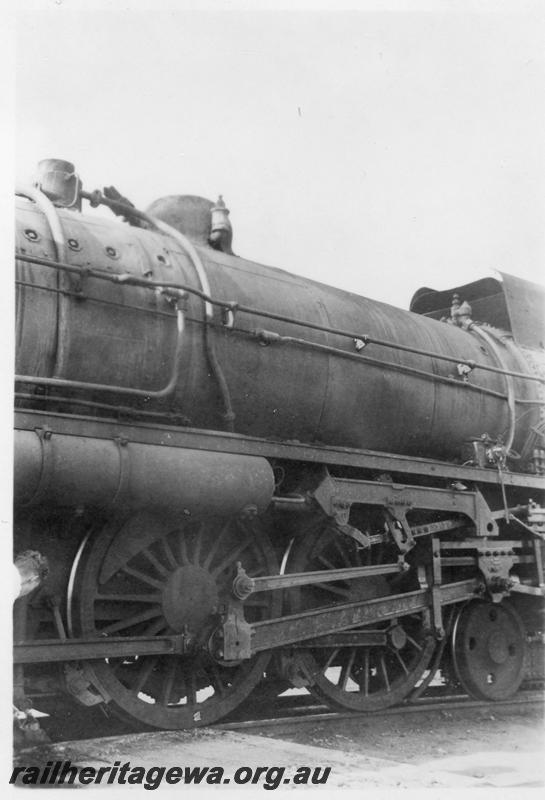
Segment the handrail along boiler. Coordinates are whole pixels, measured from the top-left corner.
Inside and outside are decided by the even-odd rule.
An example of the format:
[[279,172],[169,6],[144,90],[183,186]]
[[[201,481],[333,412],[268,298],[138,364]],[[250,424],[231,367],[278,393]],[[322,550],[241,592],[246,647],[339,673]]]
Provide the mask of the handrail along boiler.
[[[357,710],[381,708],[422,694],[437,673],[475,697],[503,700],[538,673],[543,641],[543,564],[545,460],[543,289],[507,274],[443,292],[419,289],[408,312],[241,258],[232,252],[232,229],[226,204],[188,195],[163,198],[142,213],[112,187],[88,193],[69,161],[42,161],[34,186],[18,187],[16,251],[17,323],[15,446],[15,557],[25,568],[26,589],[14,603],[16,707],[58,707],[60,696],[85,706],[96,705],[135,724],[167,729],[213,723],[251,698],[266,698],[289,686],[304,687],[331,706]],[[81,213],[83,201],[112,209],[114,216]]]

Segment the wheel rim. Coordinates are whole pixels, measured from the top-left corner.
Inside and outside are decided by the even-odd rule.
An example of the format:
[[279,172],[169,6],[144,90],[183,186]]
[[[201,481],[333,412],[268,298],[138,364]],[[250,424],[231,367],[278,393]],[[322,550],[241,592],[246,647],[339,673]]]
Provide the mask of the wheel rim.
[[[315,648],[305,651],[298,657],[301,670],[307,675],[310,683],[309,690],[328,705],[358,711],[384,708],[399,702],[410,693],[427,668],[435,649],[435,644],[424,624],[423,614],[413,614],[371,626],[364,626],[355,630],[367,631],[372,630],[385,635],[387,645]],[[327,526],[317,537],[307,537],[298,544],[287,571],[307,571],[369,565],[397,560],[392,548],[384,546],[362,550],[354,540]],[[407,576],[390,582],[382,575],[350,581],[339,581],[329,584],[321,584],[291,593],[291,610],[297,611],[336,602],[350,602],[384,596],[413,589]]]
[[500,604],[477,600],[469,603],[461,608],[455,621],[452,638],[452,650],[455,673],[461,685],[469,694],[478,699],[489,700],[504,700],[515,694],[523,680],[526,642],[522,622],[513,607],[504,601]]
[[[219,620],[219,613],[226,600],[236,561],[242,561],[248,574],[254,576],[277,571],[274,554],[267,536],[257,521],[212,519],[175,526],[150,516],[139,516],[120,526],[111,525],[90,542],[82,568],[74,618],[79,620],[78,634],[84,637],[185,634],[191,650],[185,655],[147,656],[87,663],[87,673],[122,717],[149,726],[174,729],[209,724],[227,714],[243,701],[261,679],[270,656],[263,653],[247,661],[228,666],[216,662],[207,650],[208,639]],[[271,593],[248,601],[244,611],[249,622],[257,621],[278,613],[278,599]]]

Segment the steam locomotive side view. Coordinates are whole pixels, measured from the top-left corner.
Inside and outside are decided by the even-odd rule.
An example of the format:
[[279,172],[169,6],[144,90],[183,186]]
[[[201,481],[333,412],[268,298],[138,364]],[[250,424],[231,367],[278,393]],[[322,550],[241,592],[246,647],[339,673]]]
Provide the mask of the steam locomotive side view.
[[[62,696],[84,707],[98,706],[136,726],[173,729],[212,724],[251,699],[291,686],[305,687],[331,707],[360,711],[383,708],[421,694],[439,671],[473,697],[499,701],[514,694],[526,678],[542,677],[545,509],[545,292],[541,287],[506,274],[442,292],[419,289],[409,312],[233,255],[232,229],[226,204],[188,195],[164,197],[142,213],[112,187],[88,193],[69,161],[41,161],[35,185],[18,188],[16,220],[15,562],[23,581],[14,609],[15,706],[54,709]],[[83,203],[110,208],[112,216],[82,212]]]

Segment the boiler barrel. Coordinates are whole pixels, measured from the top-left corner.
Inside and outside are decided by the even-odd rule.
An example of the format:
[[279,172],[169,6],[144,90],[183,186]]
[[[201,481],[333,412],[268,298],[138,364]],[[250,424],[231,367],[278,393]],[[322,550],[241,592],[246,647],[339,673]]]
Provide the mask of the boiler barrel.
[[[218,357],[231,390],[238,432],[447,459],[457,459],[465,442],[483,434],[506,441],[514,415],[518,419],[513,449],[521,451],[532,427],[539,420],[538,384],[514,377],[511,386],[518,405],[511,416],[507,400],[510,379],[501,374],[476,368],[464,379],[458,370],[457,359],[517,373],[531,373],[521,351],[492,331],[486,341],[475,331],[467,330],[277,270],[217,253],[203,258],[214,295],[316,325],[358,334],[437,355],[426,355],[371,343],[358,351],[354,339],[281,321],[265,319],[238,312],[233,332],[215,328]],[[274,341],[265,346],[241,333],[241,329],[269,329],[292,341]],[[194,393],[200,391],[198,380],[191,386]],[[293,339],[318,344],[317,349]]]
[[[517,419],[512,449],[521,452],[539,418],[537,384],[515,377],[510,387],[518,405],[508,407],[509,380],[506,376],[476,368],[464,380],[457,370],[456,359],[521,373],[530,371],[520,350],[498,340],[492,345],[473,332],[208,248],[195,246],[202,268],[174,236],[57,210],[69,243],[65,258],[73,264],[169,283],[176,283],[209,290],[213,298],[240,306],[229,328],[221,309],[214,305],[212,317],[206,317],[203,300],[194,294],[187,296],[181,333],[167,296],[143,288],[105,282],[95,277],[60,273],[60,293],[55,270],[19,261],[17,370],[19,374],[139,390],[140,397],[78,387],[78,397],[94,403],[127,406],[174,415],[193,428],[225,429],[228,396],[234,416],[234,431],[239,434],[449,459],[458,459],[467,440],[484,435],[508,439],[512,420]],[[29,203],[21,203],[18,250],[54,258],[50,232],[41,212]],[[427,352],[422,354],[370,342],[362,351],[355,347],[359,335]],[[354,338],[289,322],[290,317],[319,327],[355,332]],[[255,332],[265,328],[281,338],[266,345]],[[166,396],[151,396],[173,381],[173,391]],[[243,309],[261,309],[282,319],[262,316]],[[70,396],[68,383],[51,393]],[[31,228],[39,239],[27,239]]]

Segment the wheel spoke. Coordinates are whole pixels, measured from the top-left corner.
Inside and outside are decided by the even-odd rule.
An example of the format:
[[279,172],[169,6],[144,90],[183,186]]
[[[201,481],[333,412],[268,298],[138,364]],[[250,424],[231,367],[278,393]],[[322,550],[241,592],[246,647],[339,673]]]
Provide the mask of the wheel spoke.
[[183,700],[185,698],[187,704],[187,686],[185,678],[183,674],[179,674],[178,681],[178,688],[177,693],[179,697],[179,700]]
[[332,584],[325,583],[320,585],[320,589],[342,597],[345,599],[350,595],[350,589],[343,589],[339,587]]
[[403,670],[406,675],[409,675],[409,671],[399,652],[400,651],[395,650],[395,655]]
[[407,634],[407,641],[409,641],[413,646],[416,649],[420,652],[422,652],[423,648],[420,644],[416,642],[414,638]]
[[170,574],[170,571],[161,563],[158,560],[150,550],[146,548],[142,552],[155,569],[161,576],[166,577]]
[[105,627],[100,630],[101,634],[115,633],[118,631],[122,631],[132,627],[134,625],[138,625],[139,622],[144,622],[148,619],[154,619],[157,617],[161,616],[162,612],[160,608],[152,608],[148,611],[144,611],[140,614],[133,614],[132,617],[128,617]]
[[161,694],[161,703],[166,706],[168,705],[172,691],[177,667],[177,661],[175,657],[170,657],[168,660],[168,665],[164,679]]
[[351,675],[352,667],[354,663],[356,653],[356,649],[352,648],[350,651],[349,657],[347,661],[343,666],[341,670],[339,681],[339,687],[342,691],[346,691],[347,684],[349,679]]
[[162,614],[161,608],[155,608],[121,620],[115,623],[111,624],[100,630],[100,634],[109,634],[123,630],[131,627],[149,619],[154,619]]
[[117,675],[126,665],[125,660],[121,659],[109,659],[109,665],[114,675]]
[[336,568],[330,560],[326,558],[323,554],[320,554],[317,559],[317,561],[327,568],[326,569],[332,570],[336,569]]
[[221,574],[226,567],[234,564],[238,556],[248,547],[252,540],[250,537],[247,537],[242,543],[234,547],[211,572],[212,576],[217,577]]
[[368,698],[369,692],[369,673],[370,663],[369,665],[370,656],[369,649],[365,647],[364,652],[364,696]]
[[162,595],[158,593],[150,593],[148,594],[126,594],[128,595],[120,594],[97,594],[96,600],[100,601],[117,602],[156,603],[156,604],[161,602]]
[[381,669],[383,677],[387,692],[390,692],[391,688],[387,670],[383,654],[381,654],[380,659]]
[[136,676],[136,680],[132,685],[133,690],[137,694],[143,690],[159,660],[158,656],[144,658],[143,663]]
[[255,598],[250,597],[244,601],[244,606],[246,607],[267,608],[269,605],[269,601],[265,599],[262,599],[258,597],[253,597]]
[[203,526],[201,525],[197,534],[195,546],[193,552],[193,564],[199,567],[199,562],[202,540]]
[[329,656],[325,665],[322,671],[324,674],[331,665],[339,652],[339,648],[335,648]]
[[226,687],[221,678],[218,666],[213,662],[211,662],[208,668],[208,670],[213,680],[214,687],[218,692],[220,696],[225,694]]
[[230,527],[230,521],[227,521],[223,526],[218,534],[214,540],[212,546],[207,555],[202,565],[204,569],[208,569],[213,560],[215,556],[222,539]]
[[347,567],[351,566],[351,562],[345,550],[341,545],[337,536],[336,536],[333,541],[336,549],[340,555],[342,560]]
[[143,635],[148,636],[154,636],[164,631],[167,627],[165,621],[163,617],[156,620],[143,630]]
[[164,585],[161,581],[157,580],[135,568],[130,567],[126,565],[121,568],[122,572],[136,578],[136,579],[153,587],[162,590]]
[[175,558],[171,548],[166,538],[164,536],[161,541],[162,548],[169,563],[169,564],[174,570],[178,568],[179,565]]
[[195,674],[194,672],[191,672],[190,677],[190,682],[188,700],[192,705],[197,705],[197,694]]
[[179,544],[178,548],[179,552],[179,556],[181,564],[186,566],[191,563],[189,557],[187,550],[187,544],[185,536],[181,535],[178,540]]

